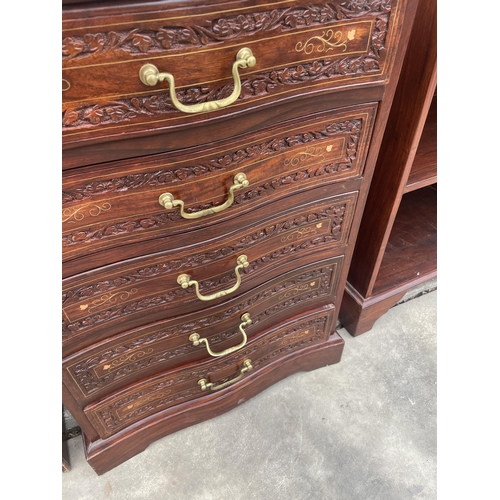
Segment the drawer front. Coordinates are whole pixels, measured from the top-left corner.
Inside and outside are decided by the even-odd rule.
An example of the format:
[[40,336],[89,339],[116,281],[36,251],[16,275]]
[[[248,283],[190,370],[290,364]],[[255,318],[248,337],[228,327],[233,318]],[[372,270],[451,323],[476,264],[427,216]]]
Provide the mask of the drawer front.
[[[86,10],[65,8],[63,15],[62,73],[63,119],[63,142],[88,141],[126,133],[130,134],[186,124],[196,120],[196,112],[178,110],[169,94],[170,85],[166,80],[149,87],[138,77],[144,64],[153,64],[160,73],[170,73],[174,79],[175,94],[181,105],[189,107],[217,103],[202,110],[201,115],[211,112],[220,116],[283,99],[289,99],[307,89],[317,90],[385,82],[392,62],[401,0],[367,0],[362,2],[337,0],[315,2],[291,0],[281,0],[257,5],[253,2],[240,2],[237,9],[230,9],[222,2],[208,8],[202,5],[186,7],[181,11],[169,7],[169,2],[156,2],[154,10],[149,3],[143,9],[95,8],[90,19]],[[241,48],[250,49],[255,59],[255,66],[239,67],[235,78],[233,65]],[[236,100],[227,106],[220,100],[230,98],[238,79],[241,83],[241,90]]]
[[291,307],[296,315],[304,308],[311,308],[313,303],[334,301],[343,260],[343,255],[335,258],[302,267],[277,278],[221,306],[209,308],[199,313],[159,322],[131,331],[72,356],[63,361],[63,381],[80,403],[135,381],[142,377],[192,362],[198,362],[211,358],[204,343],[196,346],[188,339],[195,331],[202,338],[206,338],[213,353],[218,354],[234,347],[246,345],[239,327],[243,314],[248,313],[252,322],[243,329],[249,340],[260,334],[265,328],[281,321],[289,315]]
[[[315,261],[314,252],[327,248],[332,256],[342,254],[348,237],[358,193],[352,192],[299,207],[271,217],[272,209],[265,207],[262,214],[256,213],[254,223],[245,228],[229,231],[227,236],[183,249],[177,248],[88,272],[65,280],[63,284],[63,342],[83,335],[93,341],[143,324],[161,319],[202,309],[209,304],[219,304],[226,300],[227,290],[233,289],[232,296],[245,292],[282,273],[295,268],[294,260],[309,255]],[[193,284],[183,288],[178,277],[186,274],[199,284],[200,299]],[[249,265],[242,269],[238,263],[244,254]],[[203,298],[215,294],[216,298],[206,302]]]
[[[237,145],[229,141],[209,152],[200,148],[188,154],[184,152],[158,156],[138,162],[125,162],[105,167],[76,169],[63,177],[63,261],[69,260],[114,247],[163,236],[182,234],[195,229],[201,229],[251,211],[272,200],[322,184],[358,177],[362,172],[368,141],[371,134],[375,104],[350,110],[336,111],[240,138]],[[180,201],[185,205],[166,208],[159,203],[159,197],[169,192],[177,205]],[[235,177],[241,173],[245,175],[248,186],[234,182]]]
[[[215,397],[225,391],[230,391],[240,383],[251,379],[252,375],[271,363],[312,345],[327,341],[333,329],[332,321],[334,308],[330,305],[301,318],[296,318],[269,331],[266,335],[251,341],[243,349],[224,358],[192,364],[177,370],[171,370],[124,389],[87,406],[84,411],[101,437],[106,438],[134,423],[169,408],[195,399]],[[203,378],[207,384],[214,384],[214,389],[208,387],[203,391],[200,382]],[[242,372],[248,359],[253,368]],[[222,384],[229,384],[218,390]]]

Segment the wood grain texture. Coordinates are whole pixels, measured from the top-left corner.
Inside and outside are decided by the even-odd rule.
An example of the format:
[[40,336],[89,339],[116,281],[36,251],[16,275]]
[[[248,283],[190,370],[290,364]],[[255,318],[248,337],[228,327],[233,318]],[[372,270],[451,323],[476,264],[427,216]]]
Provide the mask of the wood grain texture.
[[[408,0],[306,0],[231,0],[206,3],[200,0],[140,1],[67,4],[63,11],[63,50],[65,75],[81,75],[73,81],[67,77],[64,101],[63,189],[64,249],[63,279],[63,402],[82,428],[87,460],[99,475],[135,455],[159,437],[223,413],[292,373],[339,362],[344,342],[334,330],[357,234],[417,5]],[[243,93],[234,105],[219,111],[186,116],[172,109],[164,90],[141,89],[124,68],[139,68],[145,61],[170,62],[180,83],[179,98],[193,104],[221,97],[231,90],[226,71],[237,47],[250,44],[262,66],[242,69]],[[230,181],[242,169],[252,183],[237,193],[233,205],[212,219],[184,221],[175,210],[159,209],[158,195],[167,190],[186,202],[187,212],[214,207],[224,202]],[[243,311],[251,314],[247,343],[237,351],[215,359],[188,340],[193,329],[209,339],[216,350],[232,346],[241,336],[238,326]],[[236,258],[244,253],[250,265],[242,272],[241,287],[208,303],[197,298],[192,287],[182,289],[176,276],[187,271],[206,295],[234,285]],[[254,368],[222,391],[201,391],[200,377],[218,385],[234,380],[248,357]],[[201,54],[214,54],[213,65],[197,72]]]
[[187,363],[199,362],[207,358],[207,351],[203,345],[193,346],[188,337],[195,332],[208,339],[213,350],[220,351],[236,345],[242,340],[238,327],[242,313],[250,314],[252,322],[245,330],[249,339],[262,335],[272,326],[288,318],[292,309],[296,315],[335,299],[339,275],[343,262],[343,256],[304,265],[297,264],[297,269],[267,282],[238,297],[226,300],[222,305],[208,306],[197,313],[171,317],[165,320],[143,325],[97,343],[93,343],[86,348],[83,342],[71,345],[74,355],[66,355],[63,364],[63,380],[76,399],[83,404],[110,390],[115,390],[144,376],[174,368]]
[[[122,330],[125,325],[129,328],[143,324],[145,313],[150,321],[156,321],[171,315],[197,311],[207,305],[196,296],[193,286],[184,289],[177,283],[177,277],[184,272],[200,283],[200,293],[207,295],[232,287],[236,281],[235,269],[239,255],[247,255],[249,266],[241,271],[242,277],[237,293],[245,292],[263,281],[294,268],[294,260],[306,254],[313,257],[315,251],[327,246],[333,255],[333,248],[337,247],[340,255],[346,243],[357,193],[351,193],[292,212],[252,227],[236,236],[214,241],[210,245],[187,246],[182,252],[177,248],[151,256],[121,262],[112,267],[98,269],[65,280],[63,288],[63,338],[65,342],[82,335],[96,340],[102,335],[112,335]],[[210,301],[216,304],[225,301],[225,296]]]
[[410,172],[428,112],[436,88],[437,35],[436,4],[435,0],[419,0],[418,9],[410,43],[406,55],[405,65],[398,83],[398,88],[395,96],[367,202],[365,213],[360,228],[358,241],[349,276],[349,283],[367,298],[372,295],[378,272],[406,182]]
[[154,12],[148,4],[144,13],[121,15],[119,24],[113,26],[108,17],[90,19],[84,14],[79,22],[76,13],[63,15],[63,144],[107,138],[126,132],[130,137],[153,129],[162,129],[173,120],[176,125],[192,123],[192,118],[181,113],[173,107],[164,84],[154,88],[147,87],[137,78],[143,63],[152,62],[162,71],[168,71],[175,76],[178,98],[187,105],[220,100],[232,92],[230,68],[238,49],[248,45],[255,53],[258,63],[252,70],[242,69],[242,93],[228,111],[224,109],[213,112],[218,119],[235,109],[262,106],[301,93],[305,87],[309,90],[381,82],[386,80],[395,47],[395,29],[399,15],[396,1],[367,0],[362,3],[333,1],[305,4],[290,0],[262,7],[241,2],[239,9],[227,9],[223,2],[211,12],[187,5],[182,16],[175,16],[163,2],[156,2]]
[[119,432],[107,439],[91,441],[83,435],[87,460],[96,472],[100,475],[142,451],[152,442],[171,433],[183,428],[222,414],[234,408],[278,381],[296,372],[307,371],[339,362],[342,354],[344,342],[338,334],[334,332],[328,341],[312,346],[278,359],[257,372],[251,373],[231,389],[227,389],[204,396],[203,404],[188,402],[160,412],[150,417],[141,425],[132,425],[124,431]]
[[374,295],[379,295],[398,288],[422,281],[426,281],[436,276],[437,264],[437,189],[433,185],[404,195],[399,207],[385,251],[374,288]]
[[367,332],[372,329],[376,321],[400,300],[405,295],[406,289],[391,290],[390,294],[373,296],[367,299],[360,296],[355,289],[351,288],[349,283],[347,283],[341,305],[342,314],[340,315],[341,325],[354,337]]
[[408,178],[404,189],[404,193],[437,183],[437,96],[434,96],[426,119]]
[[116,160],[142,157],[211,143],[251,132],[256,132],[290,119],[296,119],[309,114],[321,112],[329,109],[359,104],[361,102],[379,102],[384,96],[384,87],[380,85],[367,84],[366,87],[332,93],[328,88],[312,90],[284,99],[278,103],[271,101],[264,106],[256,106],[241,110],[229,107],[224,116],[219,116],[215,113],[205,113],[201,119],[184,123],[178,121],[160,128],[151,127],[141,135],[133,136],[119,132],[109,135],[107,139],[95,138],[65,145],[63,149],[62,165],[64,170]]
[[[84,411],[102,438],[108,437],[140,420],[144,419],[161,411],[188,401],[201,400],[217,392],[209,390],[202,390],[198,382],[203,379],[218,386],[232,381],[239,374],[245,360],[251,360],[252,369],[244,376],[244,380],[252,378],[252,374],[264,371],[266,366],[279,359],[300,351],[310,346],[324,343],[329,339],[332,328],[332,314],[325,315],[325,311],[315,311],[311,314],[305,314],[301,317],[295,317],[289,323],[272,328],[264,335],[253,339],[240,350],[220,358],[210,358],[200,362],[186,364],[181,367],[163,372],[105,396],[85,407]],[[225,390],[229,391],[234,388],[229,386]]]
[[[368,143],[372,130],[375,105],[318,114],[308,120],[295,121],[254,134],[241,137],[235,145],[234,139],[220,144],[172,154],[156,155],[148,160],[120,162],[103,166],[78,169],[70,172],[63,178],[63,262],[106,249],[151,239],[161,236],[180,235],[196,230],[203,235],[206,228],[246,214],[281,198],[316,186],[362,176]],[[160,194],[167,192],[185,203],[185,211],[191,215],[221,206],[228,197],[228,191],[238,173],[244,173],[250,185],[235,191],[233,204],[223,211],[196,219],[184,219],[179,208],[165,209],[158,201]],[[192,233],[191,242],[198,237]]]
[[435,0],[420,0],[407,52],[382,143],[364,213],[349,273],[345,295],[339,316],[342,323],[351,334],[356,335],[369,330],[376,319],[394,305],[406,290],[436,275],[436,216],[435,197],[427,186],[435,182],[437,178],[436,154],[436,106],[430,107],[436,92],[436,62],[437,58],[436,37],[437,17]]

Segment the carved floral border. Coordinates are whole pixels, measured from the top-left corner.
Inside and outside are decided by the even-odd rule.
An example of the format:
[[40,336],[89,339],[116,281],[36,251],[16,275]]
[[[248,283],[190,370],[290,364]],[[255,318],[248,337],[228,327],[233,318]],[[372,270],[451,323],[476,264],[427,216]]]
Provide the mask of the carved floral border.
[[[172,377],[161,380],[146,386],[134,392],[130,392],[117,399],[102,404],[90,412],[98,419],[105,436],[138,420],[156,412],[174,405],[204,395],[195,382],[199,379],[206,376],[206,368],[191,370],[182,370]],[[252,360],[254,371],[278,358],[300,350],[325,338],[327,334],[326,327],[329,316],[322,316],[298,324],[267,337],[261,341],[238,352],[238,358],[252,357],[257,351],[270,347],[270,351]],[[217,364],[217,370],[236,365],[238,360],[232,355]],[[178,387],[186,382],[192,382],[192,388],[182,390]],[[283,339],[289,339],[288,343],[279,341]],[[158,393],[160,397],[149,397]],[[130,411],[123,411],[128,407]]]
[[[330,59],[326,58],[277,70],[249,75],[242,79],[242,90],[238,102],[258,97],[263,97],[286,90],[290,87],[306,83],[319,82],[337,77],[362,75],[379,72],[381,55],[385,48],[389,13],[391,9],[389,1],[383,0],[354,0],[346,6],[335,6],[341,11],[345,10],[351,14],[340,19],[353,18],[368,14],[377,14],[367,55]],[[151,95],[110,100],[93,104],[87,104],[65,107],[62,117],[63,131],[91,129],[104,124],[116,124],[155,117],[167,117],[178,112],[173,105],[169,96],[169,91]],[[202,103],[226,98],[233,92],[233,85],[229,84],[218,87],[214,85],[203,85],[177,90],[177,98],[186,105]]]
[[[63,189],[62,196],[62,206],[78,201],[88,200],[95,196],[111,193],[118,193],[140,188],[147,186],[152,187],[171,186],[177,183],[198,178],[218,172],[224,172],[250,160],[257,161],[259,157],[278,154],[282,153],[295,146],[313,144],[317,141],[335,137],[344,134],[349,134],[349,141],[346,152],[346,158],[338,162],[351,164],[356,158],[357,147],[364,123],[364,117],[356,118],[341,119],[327,124],[320,129],[314,129],[285,137],[280,137],[225,153],[218,157],[209,160],[203,163],[181,167],[175,167],[145,172],[141,172],[86,182],[79,186]],[[193,211],[199,210],[202,206],[192,208]]]
[[[140,282],[146,279],[198,265],[211,263],[216,259],[241,251],[258,242],[270,237],[306,226],[317,221],[331,220],[331,227],[327,234],[317,236],[313,234],[301,241],[284,246],[251,262],[244,272],[252,272],[279,260],[325,244],[333,244],[340,241],[345,232],[345,217],[348,210],[349,201],[340,201],[336,204],[307,214],[299,215],[292,219],[269,225],[243,238],[237,243],[231,246],[226,246],[208,254],[195,254],[138,269],[132,273],[111,279],[98,281],[92,284],[63,292],[63,306],[71,301],[102,294],[114,289]],[[185,290],[179,287],[159,295],[144,298],[116,305],[74,321],[63,320],[62,328],[64,341],[87,330],[107,323],[117,317],[122,318],[149,308],[171,303],[174,299],[194,295],[194,290],[190,289]],[[200,287],[206,290],[211,290],[219,288],[234,280],[234,270],[219,278],[200,281]]]
[[104,31],[64,37],[62,45],[62,62],[91,58],[95,60],[101,57],[125,55],[144,54],[158,55],[188,47],[202,47],[219,44],[228,40],[233,41],[262,32],[277,34],[303,27],[313,26],[338,21],[354,19],[369,15],[389,14],[392,9],[391,0],[350,0],[339,5],[331,2],[300,7],[288,7],[253,13],[241,13],[236,15],[206,20],[204,25],[184,26],[160,26],[153,29],[137,28],[122,30]]
[[[290,279],[250,297],[246,300],[220,313],[185,324],[172,326],[144,336],[139,337],[92,356],[68,368],[73,379],[77,382],[83,393],[87,396],[144,369],[190,353],[192,349],[191,344],[182,345],[168,349],[164,349],[149,356],[137,354],[146,350],[150,345],[171,337],[184,334],[218,324],[230,317],[238,316],[242,311],[289,288],[302,283],[308,283],[312,280],[320,280],[320,287],[311,290],[309,286],[304,292],[292,297],[286,297],[278,303],[273,304],[259,314],[252,317],[252,324],[256,326],[262,319],[272,316],[277,312],[329,293],[335,276],[336,263],[320,269],[315,269],[297,277]],[[96,375],[94,368],[104,363],[112,363],[116,358],[128,358],[119,369],[111,371],[100,377]],[[211,337],[211,342],[219,342],[234,335],[235,331],[231,330]]]

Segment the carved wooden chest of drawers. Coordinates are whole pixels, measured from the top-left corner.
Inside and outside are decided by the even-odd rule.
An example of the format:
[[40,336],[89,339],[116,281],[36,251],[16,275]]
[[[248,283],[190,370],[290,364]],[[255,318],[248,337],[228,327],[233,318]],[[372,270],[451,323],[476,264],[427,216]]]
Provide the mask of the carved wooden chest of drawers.
[[184,427],[225,412],[289,374],[339,362],[344,342],[335,330],[339,306],[365,200],[414,13],[413,3],[402,0],[173,1],[96,3],[63,1],[63,372],[63,402],[82,428],[88,462],[100,475],[143,450],[150,442]]

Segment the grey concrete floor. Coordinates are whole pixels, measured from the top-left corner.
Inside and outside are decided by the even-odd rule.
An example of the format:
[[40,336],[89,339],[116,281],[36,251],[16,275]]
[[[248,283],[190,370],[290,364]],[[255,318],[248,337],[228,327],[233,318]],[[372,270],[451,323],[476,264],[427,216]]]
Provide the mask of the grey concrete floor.
[[437,290],[395,306],[377,322],[371,331],[354,339],[344,329],[339,332],[345,340],[344,354],[340,363],[309,372],[294,374],[228,413],[166,437],[150,445],[145,451],[102,476],[97,476],[85,460],[80,436],[68,441],[71,470],[62,474],[62,500],[132,499],[165,500],[396,500],[436,498],[436,440],[437,372],[436,368],[437,322]]

